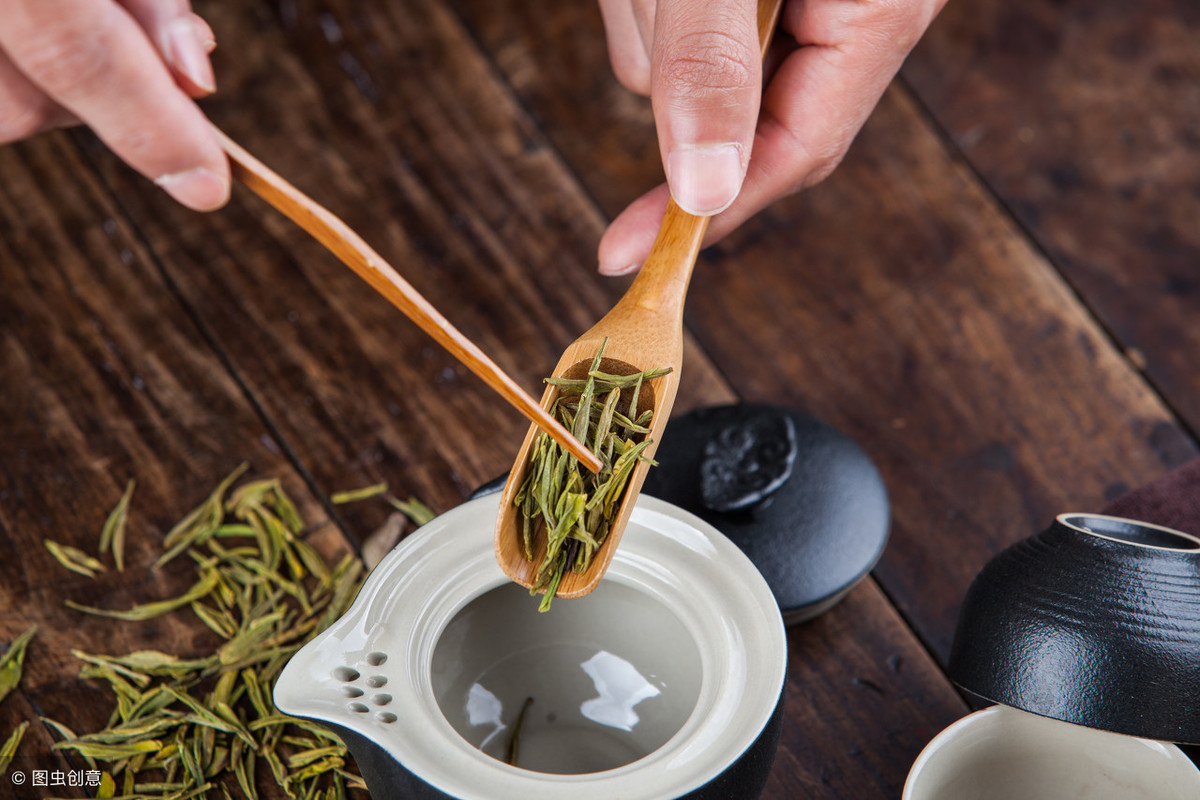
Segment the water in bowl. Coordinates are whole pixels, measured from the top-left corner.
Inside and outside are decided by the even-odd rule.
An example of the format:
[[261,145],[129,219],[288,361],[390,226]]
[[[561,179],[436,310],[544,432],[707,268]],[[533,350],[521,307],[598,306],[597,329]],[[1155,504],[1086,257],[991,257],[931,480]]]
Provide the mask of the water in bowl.
[[527,698],[534,700],[523,717],[518,738],[518,767],[541,772],[567,774],[602,772],[636,761],[664,745],[686,722],[699,697],[701,673],[698,648],[683,624],[673,613],[644,592],[609,579],[585,599],[561,600],[546,614],[536,612],[536,599],[514,584],[503,585],[475,599],[456,615],[439,639],[432,662],[433,690],[444,716],[462,737],[491,756],[506,761],[520,711]]

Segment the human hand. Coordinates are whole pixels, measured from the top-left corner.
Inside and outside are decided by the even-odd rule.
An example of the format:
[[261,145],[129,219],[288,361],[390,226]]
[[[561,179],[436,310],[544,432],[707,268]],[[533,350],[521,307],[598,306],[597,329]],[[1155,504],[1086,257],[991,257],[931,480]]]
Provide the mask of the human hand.
[[215,91],[213,71],[207,55],[215,45],[211,28],[190,10],[189,0],[6,0],[0,13],[0,145],[16,141],[47,129],[82,123],[89,125],[115,153],[186,206],[199,210],[212,210],[226,203],[230,190],[229,165],[203,113],[192,100]]
[[778,29],[792,38],[777,37],[767,58],[765,88],[758,40],[755,0],[599,0],[614,73],[626,88],[651,97],[667,182],[631,203],[611,224],[599,244],[599,266],[603,274],[618,275],[637,270],[652,247],[669,195],[684,211],[713,216],[705,243],[716,241],[773,201],[820,182],[837,166],[903,61],[946,0],[785,0]]

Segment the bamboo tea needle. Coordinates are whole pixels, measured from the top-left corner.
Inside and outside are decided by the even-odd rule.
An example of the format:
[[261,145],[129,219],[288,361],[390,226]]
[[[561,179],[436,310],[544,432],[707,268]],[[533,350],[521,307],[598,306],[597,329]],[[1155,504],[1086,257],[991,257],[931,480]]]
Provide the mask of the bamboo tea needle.
[[385,260],[343,221],[274,172],[214,126],[217,136],[230,159],[234,177],[310,234],[503,398],[579,460],[593,474],[601,469],[601,461],[472,342],[459,331]]

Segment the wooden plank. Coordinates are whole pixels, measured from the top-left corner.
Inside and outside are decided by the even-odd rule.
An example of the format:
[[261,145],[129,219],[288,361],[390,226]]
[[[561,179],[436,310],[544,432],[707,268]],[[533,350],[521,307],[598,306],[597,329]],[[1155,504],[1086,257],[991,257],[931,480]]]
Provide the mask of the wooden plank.
[[[1076,508],[1099,508],[1114,494],[1156,476],[1197,450],[1058,277],[963,166],[950,157],[909,96],[893,88],[833,180],[776,206],[701,258],[689,300],[688,325],[716,365],[748,399],[789,404],[814,412],[853,436],[878,460],[893,496],[895,519],[892,542],[875,574],[940,657],[947,654],[960,601],[971,578],[994,552],[1046,525],[1055,513]],[[598,17],[575,9],[531,10],[518,4],[456,0],[456,6],[573,168],[610,216],[659,179],[658,168],[644,164],[655,139],[645,120],[627,110],[632,100],[579,104],[574,83],[578,75],[609,75],[607,87],[590,95],[607,99],[622,91],[611,78]],[[639,142],[637,159],[609,158],[604,141]],[[533,63],[555,64],[574,63],[574,70],[544,69],[535,80]],[[624,193],[611,187],[619,180],[638,183]]]
[[[876,574],[941,657],[948,653],[959,602],[975,572],[999,549],[1042,528],[1063,511],[1100,508],[1115,495],[1152,478],[1196,453],[1195,445],[1063,283],[960,165],[948,158],[902,91],[884,100],[855,152],[831,182],[772,211],[756,226],[717,248],[697,285],[691,319],[708,351],[749,394],[801,404],[851,434],[877,458],[893,494],[895,517],[893,540]],[[749,361],[741,353],[768,345],[792,354],[769,363]],[[729,313],[729,308],[759,308],[754,316]],[[777,237],[775,246],[765,245],[762,229]]]
[[[213,7],[211,15],[224,51],[239,54],[218,64],[225,97],[210,104],[212,116],[233,136],[354,226],[462,330],[535,394],[564,346],[608,309],[621,282],[604,283],[593,274],[591,257],[599,227],[587,197],[557,188],[567,178],[559,160],[515,105],[495,98],[507,92],[440,4],[347,4],[295,19],[293,29],[264,19],[262,9]],[[164,205],[159,197],[105,159],[105,169],[125,204],[206,327],[257,397],[261,397],[284,439],[314,456],[306,461],[323,491],[333,491],[411,473],[402,488],[443,509],[458,503],[478,484],[509,468],[527,423],[297,228],[242,190],[230,210],[209,218]],[[700,359],[685,373],[680,408],[721,381]],[[387,514],[381,503],[342,509],[350,529],[366,534]],[[420,76],[387,84],[384,76]]]
[[987,0],[981,3],[949,4],[907,66],[903,74],[961,151],[1038,243],[1191,429],[1200,431],[1200,379],[1195,368],[1195,354],[1200,351],[1200,331],[1193,322],[1200,310],[1200,225],[1200,81],[1197,6],[1187,1],[1015,4]]
[[[223,97],[208,104],[214,119],[245,145],[348,220],[464,331],[529,387],[535,385],[569,341],[607,309],[620,285],[595,278],[593,253],[603,221],[563,163],[443,4],[414,0],[410,2],[328,3],[322,13],[269,18],[263,8],[213,4],[207,10],[229,59],[218,61]],[[208,217],[166,206],[155,191],[90,144],[88,152],[203,327],[322,491],[386,479],[446,509],[476,483],[507,469],[526,426],[341,266],[257,200],[239,191],[231,209]],[[824,622],[793,631],[793,716],[769,797],[784,799],[799,782],[820,786],[821,772],[870,796],[878,786],[898,787],[923,739],[965,711],[962,702],[874,584],[869,582]],[[903,689],[922,703],[844,704],[846,673],[879,676],[896,655],[909,666]],[[704,354],[689,341],[679,407],[729,401],[735,396]],[[369,531],[382,509],[366,503],[343,511],[351,531]],[[887,731],[912,730],[876,743],[863,733],[880,725]],[[872,773],[861,773],[858,748],[872,749]],[[809,704],[842,711],[820,718],[804,713]]]
[[665,179],[649,100],[629,92],[616,81],[608,61],[602,21],[597,3],[557,4],[549,8],[535,8],[517,0],[451,0],[453,6],[517,94],[527,110],[607,217],[612,218],[631,201]]
[[763,796],[764,800],[791,800],[798,798],[899,798],[909,767],[930,739],[969,709],[948,688],[936,662],[922,648],[870,578],[852,591],[840,605],[812,622],[790,629],[785,719],[776,764]]
[[[163,532],[207,496],[217,481],[245,459],[255,474],[280,476],[307,519],[322,520],[325,514],[164,283],[158,269],[66,137],[60,133],[0,151],[0,414],[6,423],[0,453],[0,609],[0,642],[5,644],[34,622],[40,629],[28,655],[19,693],[5,701],[0,734],[6,738],[18,716],[33,721],[15,768],[66,768],[67,761],[50,754],[50,735],[36,718],[44,713],[82,733],[103,728],[111,710],[107,689],[78,679],[79,663],[70,652],[117,653],[150,648],[187,655],[213,643],[204,625],[173,614],[136,624],[88,616],[64,607],[63,598],[115,609],[179,594],[195,579],[183,561],[152,571]],[[44,537],[94,553],[100,528],[130,479],[138,481],[130,512],[124,573],[110,568],[94,580],[65,571],[42,545]],[[334,545],[349,549],[334,528]]]

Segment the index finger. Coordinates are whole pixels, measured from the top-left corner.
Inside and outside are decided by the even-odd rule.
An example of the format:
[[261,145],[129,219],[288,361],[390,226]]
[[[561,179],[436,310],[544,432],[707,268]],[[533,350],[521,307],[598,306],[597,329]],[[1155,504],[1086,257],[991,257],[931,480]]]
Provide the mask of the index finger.
[[0,45],[18,69],[53,100],[79,117],[123,160],[160,185],[180,202],[199,211],[221,207],[230,195],[229,165],[198,106],[179,88],[143,30],[125,9],[110,0],[38,0],[34,2],[8,3],[0,27]]

